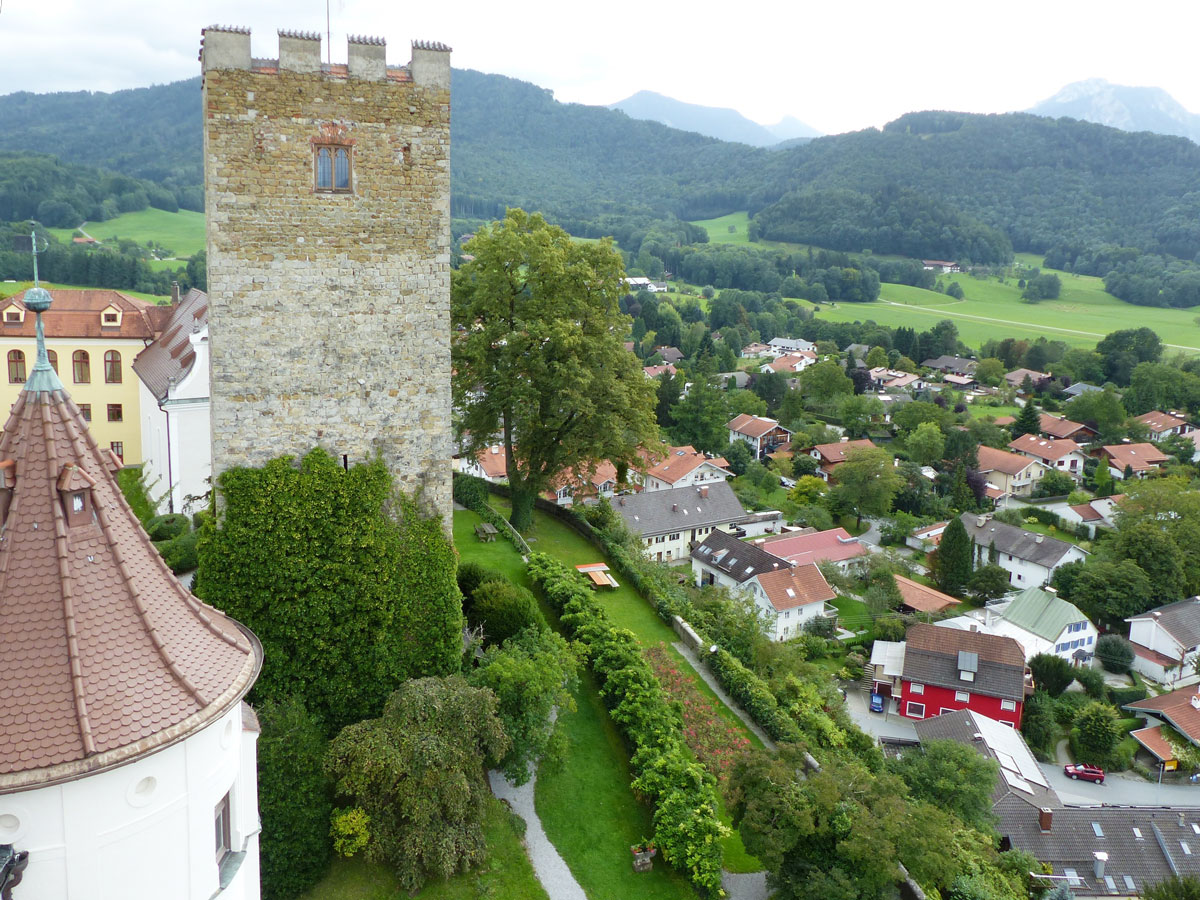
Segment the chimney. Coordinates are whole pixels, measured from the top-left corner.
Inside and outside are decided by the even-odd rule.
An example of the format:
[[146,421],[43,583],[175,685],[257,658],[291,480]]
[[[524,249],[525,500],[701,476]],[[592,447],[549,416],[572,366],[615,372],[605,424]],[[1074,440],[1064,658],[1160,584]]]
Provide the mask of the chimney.
[[1094,861],[1094,876],[1098,881],[1103,879],[1105,874],[1105,865],[1108,858],[1108,852],[1097,851],[1093,853]]
[[1182,812],[1178,812],[1178,826],[1182,828],[1182,827],[1186,827],[1185,822],[1185,814]]
[[1038,821],[1039,827],[1042,833],[1049,833],[1052,829],[1053,813],[1050,808],[1040,808],[1038,816]]
[[180,301],[180,286],[178,281],[171,281],[171,305],[177,305]]
[[700,497],[705,500],[708,496],[708,492],[709,490],[707,486],[702,486],[700,489]]
[[1039,534],[1038,534],[1035,539],[1035,544],[1039,544],[1043,543],[1044,537],[1043,535]]
[[672,505],[672,512],[677,512],[678,510],[678,504],[674,503]]
[[619,504],[620,506],[624,506],[626,505],[626,501],[624,496],[622,495],[619,499]]
[[987,520],[985,516],[981,515],[976,517],[975,523],[977,528],[982,528],[985,524]]

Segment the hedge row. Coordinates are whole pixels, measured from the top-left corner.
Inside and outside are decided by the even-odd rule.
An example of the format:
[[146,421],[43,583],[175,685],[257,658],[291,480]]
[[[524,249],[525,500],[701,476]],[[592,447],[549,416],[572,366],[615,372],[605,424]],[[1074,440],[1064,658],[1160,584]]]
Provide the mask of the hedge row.
[[1125,688],[1110,688],[1109,694],[1112,702],[1116,707],[1120,708],[1127,704],[1136,702],[1145,699],[1148,695],[1146,688],[1134,686]]
[[718,817],[715,779],[688,755],[681,736],[682,718],[657,680],[631,631],[614,628],[600,603],[575,572],[543,553],[532,553],[527,571],[559,614],[562,626],[582,645],[601,684],[601,693],[612,716],[632,746],[633,788],[653,800],[655,841],[671,864],[687,875],[694,885],[709,896],[721,895],[722,854],[721,839],[729,833]]
[[724,688],[748,713],[761,728],[774,740],[784,742],[801,742],[804,736],[796,722],[785,712],[780,709],[776,698],[765,681],[746,667],[730,653],[722,649],[707,654],[708,666]]

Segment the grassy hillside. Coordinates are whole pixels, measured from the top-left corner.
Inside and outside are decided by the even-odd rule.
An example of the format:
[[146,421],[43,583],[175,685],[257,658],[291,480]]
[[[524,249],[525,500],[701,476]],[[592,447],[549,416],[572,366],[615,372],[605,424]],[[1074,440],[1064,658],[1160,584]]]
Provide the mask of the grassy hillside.
[[[172,251],[177,259],[184,260],[205,248],[205,217],[203,213],[182,210],[174,213],[152,208],[121,215],[103,222],[85,223],[82,227],[87,234],[101,241],[119,238],[130,239],[142,244],[155,241]],[[49,229],[65,244],[80,232],[70,229]]]
[[748,229],[749,217],[747,212],[743,211],[726,215],[718,218],[695,221],[691,223],[705,229],[708,233],[710,243],[749,243]]
[[869,304],[840,303],[835,307],[823,304],[817,316],[834,321],[873,321],[888,326],[907,325],[925,330],[940,319],[953,319],[964,342],[976,347],[988,339],[1010,336],[1033,339],[1042,336],[1089,348],[1111,331],[1146,326],[1155,330],[1170,348],[1200,353],[1200,328],[1193,310],[1138,307],[1119,300],[1104,292],[1102,279],[1059,272],[1063,285],[1060,299],[1033,304],[1023,303],[1016,282],[981,281],[966,275],[945,276],[963,286],[964,299],[959,302],[943,294],[903,285],[883,284],[880,301]]
[[[0,285],[0,299],[4,299],[32,286],[32,281],[2,281]],[[120,289],[120,293],[156,304],[169,303],[169,297],[155,295],[132,290]],[[66,290],[102,290],[98,288],[91,288],[75,285],[57,284],[43,281],[39,283],[42,287],[51,290],[61,289]]]

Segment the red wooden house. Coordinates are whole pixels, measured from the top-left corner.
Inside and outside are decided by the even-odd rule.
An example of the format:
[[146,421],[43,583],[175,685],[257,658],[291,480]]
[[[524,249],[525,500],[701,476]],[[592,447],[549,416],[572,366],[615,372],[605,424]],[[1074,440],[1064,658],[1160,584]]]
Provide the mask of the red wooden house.
[[1026,669],[1024,651],[1015,639],[927,624],[911,626],[906,635],[898,711],[905,717],[919,719],[931,718],[947,711],[969,709],[1010,726],[1019,727],[1026,693],[1032,691],[1032,682]]

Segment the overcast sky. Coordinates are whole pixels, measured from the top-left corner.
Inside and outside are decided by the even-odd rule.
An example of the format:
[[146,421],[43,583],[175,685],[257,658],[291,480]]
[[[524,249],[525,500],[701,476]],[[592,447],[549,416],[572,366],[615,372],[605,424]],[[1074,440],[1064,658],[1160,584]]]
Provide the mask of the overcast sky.
[[[403,4],[393,0],[330,0],[334,61],[344,60],[347,33],[384,36],[389,42],[389,64],[407,64],[410,39],[439,40],[454,47],[453,66],[518,77],[552,89],[559,100],[603,105],[646,88],[691,103],[731,107],[764,124],[789,114],[828,134],[879,125],[909,111],[934,108],[987,113],[1026,109],[1071,82],[1098,76],[1120,84],[1162,87],[1192,112],[1200,112],[1200,85],[1195,46],[1200,7],[1196,0],[1088,0],[1009,0],[1005,2],[910,0],[906,2],[773,0],[744,3],[637,0],[444,0]],[[326,0],[0,0],[0,95],[16,91],[111,90],[174,81],[198,74],[199,29],[212,22],[252,27],[254,56],[276,57],[276,28],[326,31]]]

